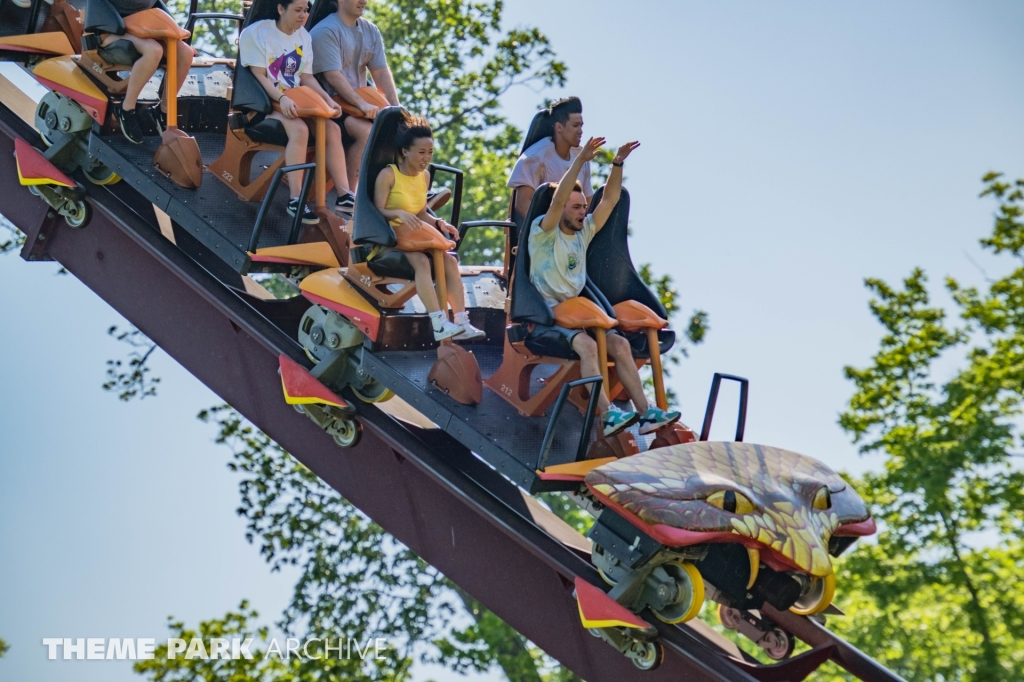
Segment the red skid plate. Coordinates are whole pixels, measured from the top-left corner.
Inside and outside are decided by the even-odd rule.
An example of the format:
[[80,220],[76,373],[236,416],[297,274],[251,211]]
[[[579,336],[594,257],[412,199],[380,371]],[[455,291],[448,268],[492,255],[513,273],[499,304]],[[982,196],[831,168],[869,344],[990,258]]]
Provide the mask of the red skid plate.
[[576,593],[582,625],[586,628],[624,627],[647,630],[652,627],[643,620],[612,599],[603,591],[580,577],[576,577],[575,582]]
[[306,369],[283,354],[278,356],[283,390],[286,403],[291,404],[324,404],[345,409],[351,409],[351,405],[331,391],[310,374]]
[[14,140],[16,161],[20,185],[38,185],[53,184],[68,187],[77,187],[76,182],[67,176],[49,161],[37,150],[24,140],[18,138]]

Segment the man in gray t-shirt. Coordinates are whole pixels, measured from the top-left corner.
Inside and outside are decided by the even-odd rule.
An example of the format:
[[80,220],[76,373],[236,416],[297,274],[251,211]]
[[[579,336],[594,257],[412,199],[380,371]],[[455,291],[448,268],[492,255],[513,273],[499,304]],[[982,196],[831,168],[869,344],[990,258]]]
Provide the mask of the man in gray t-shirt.
[[375,25],[362,17],[367,0],[338,0],[338,11],[322,20],[310,31],[313,47],[313,72],[329,94],[359,110],[364,117],[345,115],[343,119],[344,130],[356,141],[345,151],[350,185],[355,190],[363,151],[378,110],[377,106],[365,100],[356,90],[367,86],[367,70],[372,77],[374,85],[391,105],[400,105],[393,78],[387,63],[381,33]]

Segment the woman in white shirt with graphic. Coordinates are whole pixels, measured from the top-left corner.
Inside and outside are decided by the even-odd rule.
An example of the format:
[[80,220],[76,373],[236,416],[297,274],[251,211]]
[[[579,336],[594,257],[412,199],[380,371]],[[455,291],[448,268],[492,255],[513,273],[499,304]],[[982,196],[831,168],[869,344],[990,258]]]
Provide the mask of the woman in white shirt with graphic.
[[[304,27],[309,11],[308,0],[283,0],[277,4],[268,7],[268,16],[256,16],[240,36],[240,57],[242,65],[249,68],[260,82],[272,100],[279,103],[281,111],[275,111],[267,116],[281,121],[288,137],[285,153],[285,165],[305,163],[312,124],[296,116],[298,106],[283,94],[288,89],[302,85],[310,88],[320,95],[328,106],[340,116],[341,108],[324,91],[312,73],[312,51],[310,35]],[[329,119],[326,123],[326,168],[337,188],[338,202],[350,195],[340,127]],[[317,224],[319,219],[300,198],[303,171],[287,173],[291,199],[288,205],[288,213],[294,216],[297,211],[302,211],[302,223]]]

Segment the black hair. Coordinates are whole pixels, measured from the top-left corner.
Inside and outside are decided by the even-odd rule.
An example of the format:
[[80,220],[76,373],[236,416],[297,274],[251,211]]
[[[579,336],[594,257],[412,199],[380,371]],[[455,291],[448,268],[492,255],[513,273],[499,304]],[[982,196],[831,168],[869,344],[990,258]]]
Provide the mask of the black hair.
[[256,0],[253,5],[250,11],[250,15],[246,22],[246,26],[251,25],[259,21],[270,19],[276,21],[281,17],[277,7],[282,6],[286,9],[291,6],[294,2],[301,1],[309,3],[309,0]]
[[419,116],[415,116],[403,111],[403,116],[398,131],[396,139],[396,162],[400,162],[402,156],[401,152],[411,147],[418,140],[424,138],[429,138],[433,139],[432,131],[429,124],[425,118]]
[[553,132],[554,125],[559,123],[563,125],[567,124],[571,114],[582,114],[582,104],[580,98],[575,96],[571,96],[552,103],[550,110],[550,123]]

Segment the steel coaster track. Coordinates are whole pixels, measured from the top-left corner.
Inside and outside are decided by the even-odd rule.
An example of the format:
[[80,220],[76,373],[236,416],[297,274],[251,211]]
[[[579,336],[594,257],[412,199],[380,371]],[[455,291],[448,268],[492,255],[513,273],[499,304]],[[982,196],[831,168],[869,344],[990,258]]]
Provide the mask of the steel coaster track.
[[[901,679],[820,626],[799,619],[814,650],[777,666],[747,665],[725,655],[722,649],[690,627],[658,626],[667,657],[656,671],[640,672],[625,657],[581,628],[572,583],[578,575],[599,586],[601,578],[586,557],[547,534],[534,522],[520,490],[442,430],[424,431],[394,420],[374,406],[357,402],[365,436],[355,448],[343,451],[321,429],[283,402],[277,370],[280,353],[308,366],[302,347],[160,234],[149,202],[119,187],[88,187],[94,218],[84,229],[72,230],[19,183],[14,163],[0,164],[0,191],[8,198],[3,213],[28,236],[21,256],[27,260],[56,260],[194,375],[373,520],[541,648],[589,682],[632,680],[743,681],[804,679],[812,659],[827,655],[868,681],[896,682]],[[0,104],[0,153],[10,160],[15,136],[36,143],[36,131]]]

